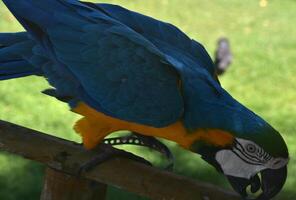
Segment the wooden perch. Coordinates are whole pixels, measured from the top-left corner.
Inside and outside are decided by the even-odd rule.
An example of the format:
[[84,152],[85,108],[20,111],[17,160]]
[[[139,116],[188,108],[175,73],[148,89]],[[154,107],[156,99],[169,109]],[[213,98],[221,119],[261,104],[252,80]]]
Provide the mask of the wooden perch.
[[[187,178],[138,163],[134,161],[122,158],[115,158],[99,165],[91,171],[80,175],[84,178],[108,185],[112,185],[131,192],[154,199],[165,200],[240,200],[239,196],[231,192],[224,190],[212,185],[191,180]],[[0,150],[6,151],[12,153],[22,156],[28,159],[40,162],[65,174],[75,174],[81,165],[97,155],[106,151],[104,146],[94,151],[87,151],[79,144],[41,133],[40,132],[2,121],[0,121]],[[112,148],[107,145],[106,148]],[[45,195],[43,190],[43,196]]]
[[93,181],[61,172],[51,168],[47,168],[44,183],[44,185],[40,200],[103,200],[106,198],[107,186],[106,184],[103,184]]

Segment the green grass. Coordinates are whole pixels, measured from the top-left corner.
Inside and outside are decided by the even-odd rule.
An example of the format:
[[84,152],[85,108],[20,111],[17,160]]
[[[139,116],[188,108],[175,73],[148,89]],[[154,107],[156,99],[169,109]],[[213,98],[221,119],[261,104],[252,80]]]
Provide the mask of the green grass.
[[[296,161],[294,157],[296,150],[295,124],[296,120],[296,65],[296,28],[295,24],[296,12],[296,2],[292,0],[270,0],[265,8],[259,7],[259,0],[246,1],[232,0],[217,0],[213,1],[193,0],[151,0],[147,1],[125,0],[112,1],[104,1],[118,4],[165,21],[175,24],[190,36],[204,44],[207,50],[212,54],[215,48],[216,39],[221,36],[226,36],[230,39],[234,55],[234,62],[229,71],[223,76],[221,81],[224,87],[237,99],[267,120],[282,133],[289,146],[291,158],[289,165],[289,175],[283,191],[276,199],[292,199],[296,194],[295,188],[296,182]],[[81,141],[71,128],[78,116],[68,111],[67,106],[38,92],[48,87],[47,83],[42,79],[34,77],[0,82],[0,119],[9,121],[75,141]],[[17,157],[3,153],[0,156],[0,199],[12,200],[21,199],[38,200],[42,184],[44,166]],[[177,163],[176,172],[190,177],[220,185],[227,185],[223,177],[217,173],[197,156],[182,150],[173,144],[169,144],[177,156]],[[1,1],[0,6],[0,31],[4,32],[22,30]],[[113,188],[109,190],[109,199],[143,199]]]

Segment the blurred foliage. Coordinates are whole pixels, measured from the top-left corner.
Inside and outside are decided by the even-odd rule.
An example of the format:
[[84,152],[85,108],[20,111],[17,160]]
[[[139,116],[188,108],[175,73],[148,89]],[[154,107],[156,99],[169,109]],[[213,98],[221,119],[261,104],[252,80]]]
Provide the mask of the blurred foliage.
[[[295,76],[296,72],[296,28],[295,24],[296,12],[296,2],[292,0],[253,0],[249,1],[229,0],[214,0],[210,1],[198,0],[154,0],[144,1],[128,0],[122,1],[118,0],[100,1],[107,2],[121,5],[156,18],[176,25],[191,37],[201,42],[210,53],[214,52],[217,37],[225,36],[230,39],[234,56],[234,64],[221,80],[223,86],[237,99],[267,120],[282,133],[288,143],[291,156],[288,179],[283,192],[275,199],[290,200],[296,195],[295,187],[296,183],[296,161],[294,157],[296,150],[295,124],[296,118],[296,80]],[[9,121],[74,141],[81,141],[71,128],[78,116],[68,111],[68,106],[38,92],[48,87],[45,80],[35,77],[0,82],[0,119]],[[10,200],[23,199],[30,200],[39,199],[42,183],[44,167],[40,165],[3,152],[0,156],[0,199]],[[224,178],[197,156],[181,149],[172,143],[168,143],[177,158],[176,173],[223,186],[228,186]],[[5,7],[1,1],[0,6],[0,32],[18,31],[22,29]],[[109,200],[126,199],[145,199],[111,187],[108,193]],[[146,150],[135,150],[157,163],[161,162],[159,157]]]

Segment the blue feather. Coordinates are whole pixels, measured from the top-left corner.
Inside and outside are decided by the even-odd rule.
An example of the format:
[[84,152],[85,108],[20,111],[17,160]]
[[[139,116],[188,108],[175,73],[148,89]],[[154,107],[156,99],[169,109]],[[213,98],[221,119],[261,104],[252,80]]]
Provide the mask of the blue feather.
[[176,49],[179,53],[181,49],[183,55],[189,53],[191,58],[196,62],[200,63],[200,66],[206,68],[213,76],[215,73],[213,62],[205,49],[201,44],[196,41],[192,40],[176,27],[168,23],[162,22],[154,19],[150,17],[145,16],[139,13],[131,11],[116,5],[106,4],[96,4],[96,7],[103,10],[105,12],[110,16],[118,20],[131,28],[135,31],[147,38],[154,43],[157,47],[165,52],[169,49]]
[[40,75],[40,70],[36,68],[27,60],[23,59],[23,56],[30,54],[31,50],[31,45],[27,36],[27,33],[23,32],[18,33],[0,33],[0,45],[1,43],[0,50],[0,80],[4,80],[32,75]]

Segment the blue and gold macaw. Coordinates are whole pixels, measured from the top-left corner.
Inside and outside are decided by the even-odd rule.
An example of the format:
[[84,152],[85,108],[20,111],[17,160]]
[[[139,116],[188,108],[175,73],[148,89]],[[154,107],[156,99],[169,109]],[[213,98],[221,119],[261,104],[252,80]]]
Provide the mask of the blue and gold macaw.
[[67,101],[72,111],[84,116],[76,124],[74,128],[82,136],[84,145],[87,149],[92,149],[109,134],[118,130],[129,130],[143,135],[163,138],[174,141],[184,148],[197,153],[205,160],[226,176],[235,190],[245,198],[249,197],[246,189],[249,185],[253,194],[261,189],[258,199],[270,199],[280,191],[285,182],[287,173],[288,153],[287,146],[279,133],[261,118],[232,98],[219,84],[213,63],[202,45],[188,37],[174,26],[117,6],[108,4],[96,4],[71,0],[2,0],[27,31],[20,33],[0,33],[0,80],[33,75],[44,76],[54,88],[54,92],[47,93],[61,100]]

